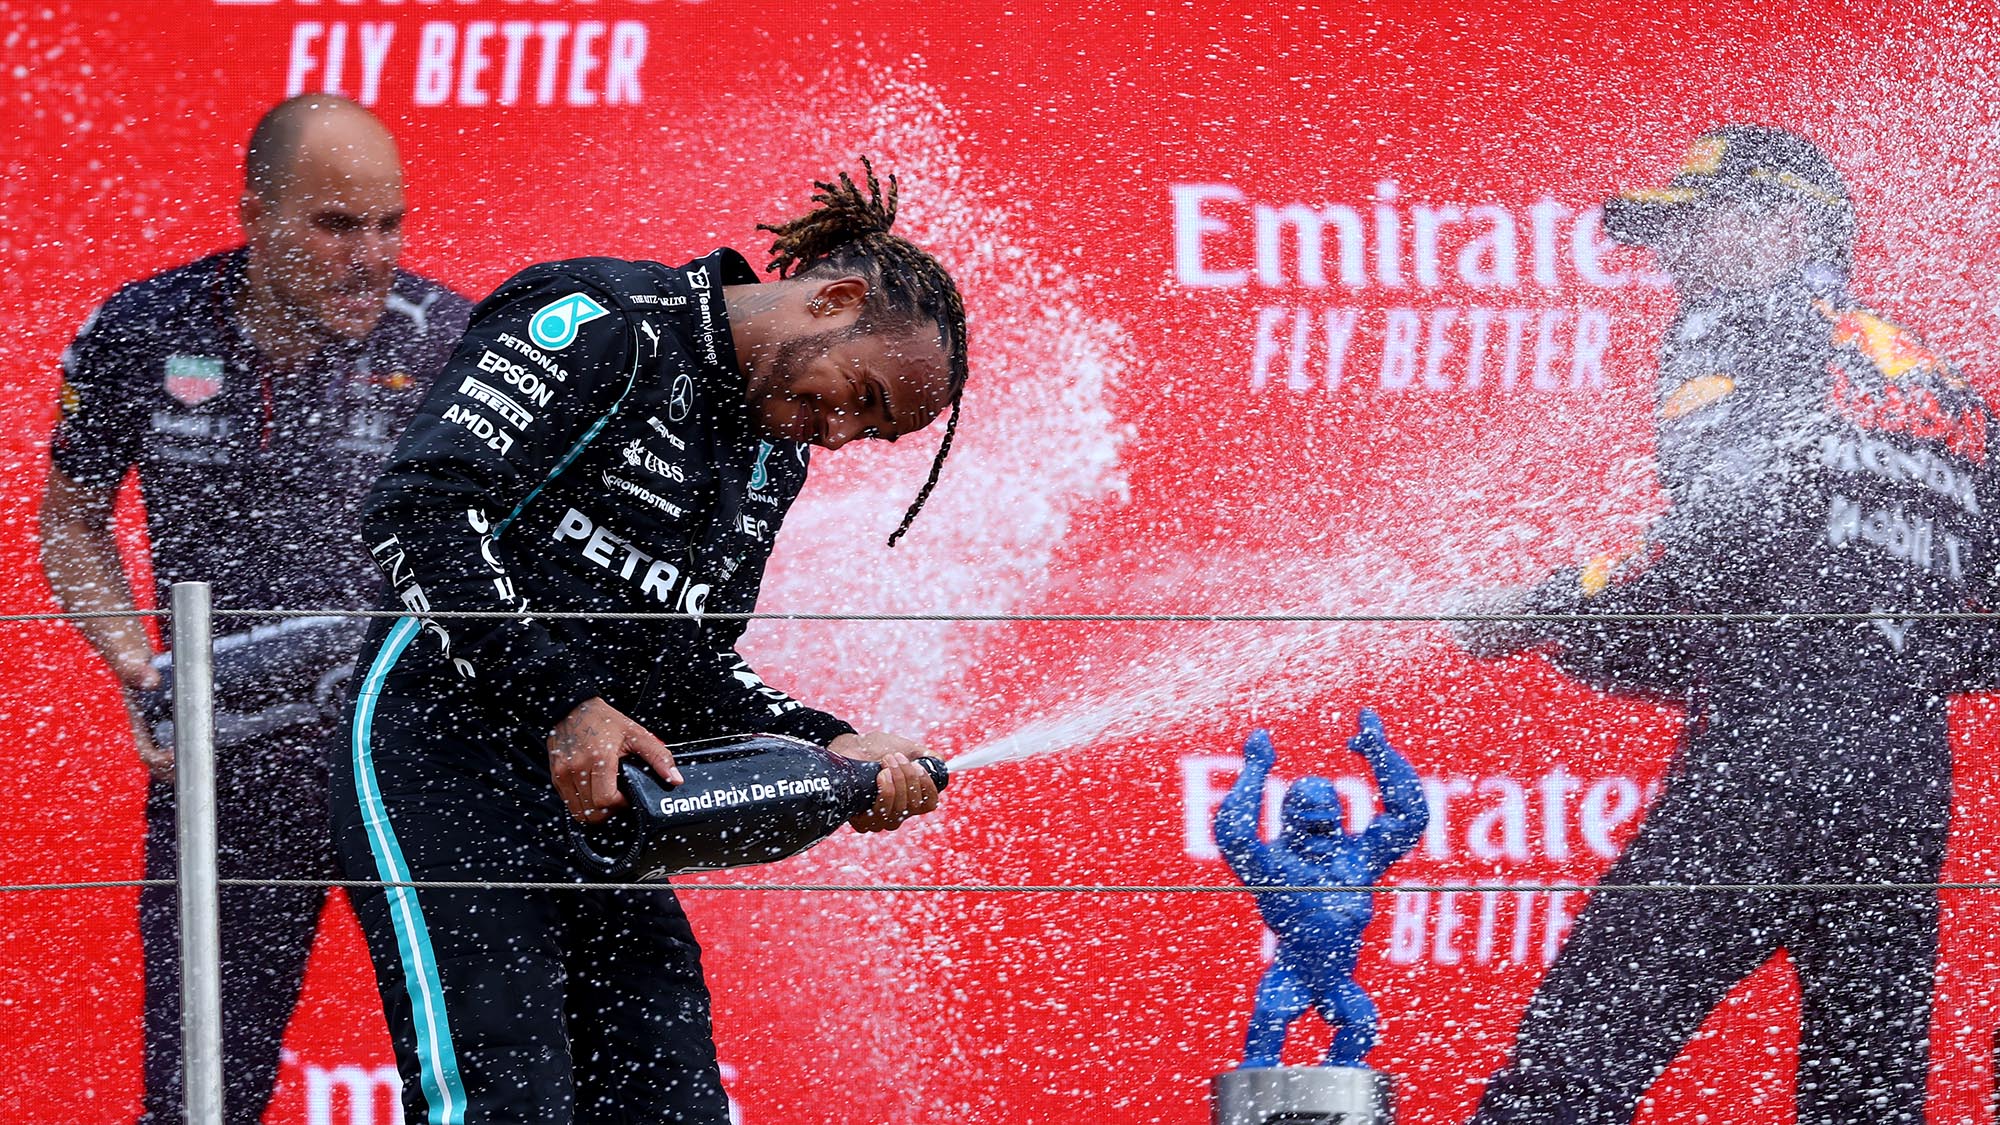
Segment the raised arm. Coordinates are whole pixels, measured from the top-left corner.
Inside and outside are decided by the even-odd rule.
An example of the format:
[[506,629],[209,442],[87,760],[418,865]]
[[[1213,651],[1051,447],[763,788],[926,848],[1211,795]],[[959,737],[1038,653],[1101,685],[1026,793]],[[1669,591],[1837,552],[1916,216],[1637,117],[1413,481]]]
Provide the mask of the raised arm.
[[1269,850],[1257,833],[1265,784],[1275,760],[1275,749],[1267,731],[1257,728],[1247,739],[1243,749],[1244,765],[1234,785],[1215,811],[1213,830],[1218,848],[1231,867],[1246,884],[1268,881],[1274,871]]
[[1369,762],[1380,793],[1384,809],[1363,834],[1363,847],[1368,858],[1371,882],[1415,846],[1428,825],[1428,807],[1419,777],[1413,767],[1389,742],[1381,720],[1372,708],[1361,710],[1358,733],[1349,740],[1349,748]]

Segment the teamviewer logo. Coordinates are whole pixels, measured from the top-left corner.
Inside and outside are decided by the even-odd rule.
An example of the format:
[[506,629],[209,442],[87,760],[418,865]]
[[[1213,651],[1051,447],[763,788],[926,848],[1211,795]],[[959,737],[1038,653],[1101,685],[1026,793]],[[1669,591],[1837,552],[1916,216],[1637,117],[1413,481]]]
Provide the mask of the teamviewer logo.
[[530,320],[529,334],[535,344],[549,350],[561,350],[570,345],[576,337],[581,326],[589,321],[608,315],[608,311],[584,293],[574,293],[557,299],[536,312]]

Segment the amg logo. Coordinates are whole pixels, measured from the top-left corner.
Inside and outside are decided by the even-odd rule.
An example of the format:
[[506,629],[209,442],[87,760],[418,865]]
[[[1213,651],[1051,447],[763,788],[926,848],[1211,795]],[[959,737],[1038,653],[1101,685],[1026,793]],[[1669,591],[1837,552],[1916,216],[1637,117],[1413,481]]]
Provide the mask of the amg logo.
[[685,451],[686,447],[685,442],[677,436],[656,416],[649,416],[647,421],[650,428],[661,437],[667,441],[676,451]]

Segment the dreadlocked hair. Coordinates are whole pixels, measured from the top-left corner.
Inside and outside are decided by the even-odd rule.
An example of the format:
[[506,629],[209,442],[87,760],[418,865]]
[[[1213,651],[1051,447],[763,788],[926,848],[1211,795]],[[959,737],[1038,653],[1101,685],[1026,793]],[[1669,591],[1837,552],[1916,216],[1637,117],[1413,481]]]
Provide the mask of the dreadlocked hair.
[[863,316],[922,320],[936,325],[949,362],[950,418],[927,479],[887,543],[892,547],[908,530],[936,486],[955,436],[963,390],[968,377],[967,336],[962,298],[949,274],[935,258],[904,238],[889,233],[897,213],[898,183],[894,174],[888,175],[886,195],[866,155],[861,157],[866,194],[845,171],[839,174],[837,183],[815,181],[814,209],[788,222],[757,227],[775,234],[768,268],[782,278],[856,275],[868,278],[871,284]]

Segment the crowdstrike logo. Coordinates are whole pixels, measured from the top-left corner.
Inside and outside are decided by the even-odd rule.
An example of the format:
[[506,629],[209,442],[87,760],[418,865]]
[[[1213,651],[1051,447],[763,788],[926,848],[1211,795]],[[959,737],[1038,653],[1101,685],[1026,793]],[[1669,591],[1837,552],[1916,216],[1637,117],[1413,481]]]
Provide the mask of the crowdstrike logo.
[[601,476],[603,483],[614,491],[622,493],[676,518],[685,516],[685,509],[639,484],[614,475],[605,471]]
[[529,330],[531,340],[538,346],[551,350],[562,350],[574,341],[581,326],[588,322],[608,315],[608,311],[587,295],[579,292],[559,298],[537,311],[530,320]]

